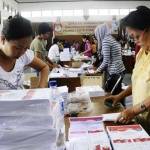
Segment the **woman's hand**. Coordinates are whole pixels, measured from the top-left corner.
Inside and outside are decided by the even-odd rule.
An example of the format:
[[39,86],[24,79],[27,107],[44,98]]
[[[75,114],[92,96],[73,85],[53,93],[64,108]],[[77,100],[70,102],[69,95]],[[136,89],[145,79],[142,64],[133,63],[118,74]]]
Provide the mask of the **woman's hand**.
[[113,95],[106,97],[104,102],[106,106],[113,107],[115,107],[118,102],[120,102],[121,98],[117,95]]
[[134,111],[134,110],[133,106],[132,108],[128,108],[121,112],[120,116],[118,117],[117,122],[124,124],[127,124],[132,121],[132,120],[136,115]]

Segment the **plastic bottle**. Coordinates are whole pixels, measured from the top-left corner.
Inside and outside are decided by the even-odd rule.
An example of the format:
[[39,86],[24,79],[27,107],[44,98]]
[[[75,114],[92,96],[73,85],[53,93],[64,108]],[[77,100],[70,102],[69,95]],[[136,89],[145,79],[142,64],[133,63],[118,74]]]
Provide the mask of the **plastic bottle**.
[[64,118],[64,100],[60,95],[59,100],[60,113],[59,120],[59,126],[58,124],[59,133],[58,137],[59,145],[58,143],[59,146],[57,150],[65,150],[65,133]]
[[51,96],[54,101],[57,99],[57,81],[56,80],[52,80],[50,81],[49,82],[49,87],[51,90]]

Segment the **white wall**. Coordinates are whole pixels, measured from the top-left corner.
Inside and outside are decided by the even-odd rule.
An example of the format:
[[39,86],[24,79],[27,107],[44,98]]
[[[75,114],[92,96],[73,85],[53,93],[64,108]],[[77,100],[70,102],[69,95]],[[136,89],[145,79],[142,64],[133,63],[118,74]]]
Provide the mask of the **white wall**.
[[[121,1],[123,2],[117,1],[90,1],[86,2],[83,1],[79,2],[55,2],[37,3],[31,3],[19,4],[19,11],[35,11],[50,10],[54,10],[71,9],[83,9],[84,11],[84,15],[86,15],[88,9],[133,9],[140,5],[144,5],[150,7],[150,2],[148,1]],[[37,18],[30,18],[32,22],[39,22],[46,21],[50,22],[51,21],[55,22],[56,18],[57,17],[48,17],[46,18],[41,17]],[[113,17],[109,16],[93,16],[89,18],[88,21],[102,21],[109,20]],[[61,20],[64,21],[84,21],[86,20],[82,17],[62,17]]]
[[0,4],[1,18],[0,31],[0,33],[3,25],[3,20],[7,19],[10,15],[13,15],[11,13],[5,10],[3,10],[3,1],[7,4],[12,8],[16,10],[18,10],[18,4],[13,0],[0,0]]

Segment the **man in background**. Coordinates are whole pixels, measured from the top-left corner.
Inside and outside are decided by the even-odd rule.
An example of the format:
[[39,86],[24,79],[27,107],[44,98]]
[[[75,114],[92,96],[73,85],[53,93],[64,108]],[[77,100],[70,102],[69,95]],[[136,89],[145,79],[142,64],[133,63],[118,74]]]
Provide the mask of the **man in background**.
[[38,29],[38,35],[35,37],[30,46],[30,49],[32,49],[37,57],[43,60],[45,60],[45,56],[47,56],[46,46],[47,44],[47,39],[49,38],[51,29],[48,23],[40,23]]

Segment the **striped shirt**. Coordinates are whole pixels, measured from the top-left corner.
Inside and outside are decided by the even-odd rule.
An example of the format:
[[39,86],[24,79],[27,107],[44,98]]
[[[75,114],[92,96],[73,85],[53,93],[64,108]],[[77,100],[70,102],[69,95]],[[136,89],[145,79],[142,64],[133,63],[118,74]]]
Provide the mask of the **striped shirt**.
[[97,71],[102,72],[103,70],[107,70],[110,75],[115,74],[117,74],[123,72],[125,69],[122,59],[121,51],[121,47],[120,43],[118,43],[115,39],[115,38],[110,35],[109,35],[105,36],[105,37],[102,42],[102,48],[101,52],[103,56],[103,60],[102,64],[98,67]]

